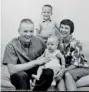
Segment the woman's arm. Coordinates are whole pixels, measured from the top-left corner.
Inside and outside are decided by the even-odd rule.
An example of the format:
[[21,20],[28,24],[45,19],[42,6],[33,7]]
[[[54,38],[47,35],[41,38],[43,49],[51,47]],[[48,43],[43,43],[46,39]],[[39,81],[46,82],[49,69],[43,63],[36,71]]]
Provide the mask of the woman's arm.
[[70,65],[68,68],[64,68],[60,70],[60,72],[55,76],[58,77],[60,76],[61,78],[64,74],[64,73],[68,71],[76,68],[74,65]]
[[77,67],[75,65],[71,65],[67,68],[63,69],[64,72],[66,72],[70,70],[75,69]]

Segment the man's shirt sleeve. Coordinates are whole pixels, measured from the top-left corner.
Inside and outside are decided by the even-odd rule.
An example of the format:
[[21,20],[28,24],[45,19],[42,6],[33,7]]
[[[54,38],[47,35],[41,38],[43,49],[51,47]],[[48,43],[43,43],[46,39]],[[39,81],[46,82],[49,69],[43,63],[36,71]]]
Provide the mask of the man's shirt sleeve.
[[18,59],[17,55],[16,55],[14,47],[11,45],[7,45],[5,50],[3,60],[3,64],[9,64],[7,63],[12,64],[16,64]]

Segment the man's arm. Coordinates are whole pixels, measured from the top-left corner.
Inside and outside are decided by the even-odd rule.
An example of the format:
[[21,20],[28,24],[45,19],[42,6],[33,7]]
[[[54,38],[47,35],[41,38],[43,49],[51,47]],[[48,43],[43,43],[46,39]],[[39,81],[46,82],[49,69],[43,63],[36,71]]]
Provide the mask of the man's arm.
[[44,63],[48,61],[50,61],[46,58],[42,58],[28,62],[28,63],[21,64],[17,64],[18,57],[16,53],[15,54],[15,50],[14,47],[10,44],[9,43],[6,47],[3,59],[3,64],[5,64],[9,67],[8,68],[9,71],[11,75],[12,74],[25,70],[29,69],[37,65],[43,64]]
[[24,64],[16,64],[18,65],[12,64],[7,64],[9,72],[11,75],[21,71],[27,70],[37,65],[37,62],[36,61],[32,61]]
[[36,65],[40,65],[45,63],[51,60],[48,59],[50,58],[39,58],[41,59],[37,59],[29,62],[28,63],[20,64],[14,65],[16,64],[7,64],[8,68],[9,71],[11,75],[21,71],[27,70],[32,68],[36,66]]

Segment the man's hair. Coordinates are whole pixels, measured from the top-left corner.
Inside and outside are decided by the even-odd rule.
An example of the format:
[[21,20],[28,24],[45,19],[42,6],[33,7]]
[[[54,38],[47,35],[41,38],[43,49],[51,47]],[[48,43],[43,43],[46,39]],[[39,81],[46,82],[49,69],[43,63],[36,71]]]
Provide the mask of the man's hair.
[[35,23],[31,20],[27,18],[26,19],[22,19],[20,22],[19,27],[20,29],[21,24],[24,23],[30,24],[34,24]]
[[74,31],[74,24],[71,20],[67,19],[62,20],[60,23],[60,27],[61,25],[61,24],[70,26],[70,33],[71,35]]
[[47,4],[46,4],[44,5],[43,6],[43,7],[47,7],[51,8],[52,11],[53,7],[51,5]]
[[26,23],[34,24],[32,20],[25,18],[27,19],[23,19],[19,22],[21,23],[19,24]]

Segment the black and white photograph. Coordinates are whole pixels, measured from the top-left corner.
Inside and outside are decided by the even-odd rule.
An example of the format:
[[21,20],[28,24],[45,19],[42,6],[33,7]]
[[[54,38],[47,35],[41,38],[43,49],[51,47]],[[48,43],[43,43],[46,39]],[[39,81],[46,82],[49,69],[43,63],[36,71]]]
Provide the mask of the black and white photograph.
[[1,0],[1,54],[1,87],[0,91],[89,91],[89,0]]

